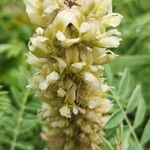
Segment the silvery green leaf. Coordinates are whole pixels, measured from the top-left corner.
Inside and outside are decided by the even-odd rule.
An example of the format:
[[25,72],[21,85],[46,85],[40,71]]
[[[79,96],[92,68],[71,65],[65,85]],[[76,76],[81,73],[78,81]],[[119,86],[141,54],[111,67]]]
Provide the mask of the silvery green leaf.
[[150,56],[148,55],[133,55],[135,56],[131,55],[133,56],[129,55],[124,55],[126,56],[120,56],[113,60],[111,64],[110,65],[112,69],[112,71],[114,74],[119,72],[121,70],[127,67],[133,69],[135,69],[137,66],[148,65],[150,64]]
[[110,142],[111,141],[106,140],[108,139],[103,138],[104,147],[106,147],[103,149],[109,150],[113,150],[113,148]]
[[128,69],[124,69],[126,70],[123,72],[123,75],[119,84],[119,88],[117,94],[118,96],[124,98],[129,94],[130,88],[130,80],[129,73]]
[[132,143],[129,149],[130,150],[143,150],[142,146],[140,144],[136,143]]
[[142,97],[139,99],[139,101],[138,106],[135,117],[134,124],[133,125],[135,128],[139,126],[142,122],[144,118],[145,114],[145,108],[146,110],[145,105],[145,103]]
[[129,102],[127,106],[127,112],[130,112],[134,110],[137,105],[139,98],[140,100],[141,92],[141,86],[139,85],[137,85],[134,90],[130,98],[129,97]]
[[105,129],[110,129],[115,127],[121,123],[125,116],[124,112],[120,111],[122,110],[117,110],[117,111],[113,113],[110,119],[107,124],[106,123]]
[[107,78],[107,80],[110,85],[112,85],[113,81],[113,73],[112,73],[110,65],[105,65],[105,71]]

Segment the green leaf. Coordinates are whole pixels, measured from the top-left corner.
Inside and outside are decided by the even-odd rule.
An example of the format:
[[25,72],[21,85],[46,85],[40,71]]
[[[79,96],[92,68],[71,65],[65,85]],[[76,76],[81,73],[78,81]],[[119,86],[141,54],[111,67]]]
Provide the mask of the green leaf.
[[129,94],[130,88],[130,80],[128,68],[127,70],[126,68],[121,79],[120,83],[119,84],[119,88],[117,94],[118,96],[124,98]]
[[146,125],[141,138],[141,143],[143,144],[147,143],[150,139],[150,118]]
[[127,111],[128,113],[134,110],[137,105],[139,98],[140,100],[141,92],[141,86],[139,85],[137,85],[134,90],[130,98],[129,97],[129,102],[127,106]]
[[[113,150],[113,148],[111,144],[108,140],[103,137],[103,141],[105,144],[109,149],[109,150]],[[105,147],[105,149],[106,149],[106,148]]]
[[16,89],[17,88],[12,86],[11,89],[12,97],[14,101],[17,105],[19,107],[21,107],[21,101],[22,97],[21,92]]
[[124,1],[116,0],[114,1],[113,2],[113,6],[120,6],[124,4],[125,2]]
[[7,51],[7,50],[11,49],[12,45],[10,44],[0,44],[0,54]]
[[105,65],[104,68],[105,66],[105,71],[107,78],[108,83],[111,85],[112,85],[113,81],[113,75],[111,70],[110,65]]
[[5,53],[6,53],[6,55],[8,58],[15,57],[20,53],[23,46],[22,43],[18,42],[14,43],[6,44],[0,44],[0,54]]
[[142,122],[144,118],[145,114],[145,103],[141,95],[141,98],[138,100],[140,100],[138,106],[135,117],[134,124],[133,123],[134,128],[138,127]]
[[39,123],[39,119],[37,118],[33,119],[24,119],[22,124],[21,127],[21,134],[25,134],[31,132],[34,127],[35,129],[36,125],[37,127]]
[[112,71],[114,74],[119,72],[119,71],[124,69],[128,67],[128,68],[132,68],[132,70],[139,67],[140,66],[145,65],[149,65],[150,63],[150,56],[148,55],[143,55],[139,56],[141,55],[135,55],[131,56],[129,55],[125,55],[127,56],[122,56],[118,57],[111,62],[110,64]]
[[143,150],[142,146],[139,144],[135,143],[131,143],[130,149],[128,150]]
[[107,124],[106,123],[105,129],[110,129],[115,127],[119,125],[125,117],[124,111],[123,113],[121,110],[117,110],[117,111],[113,113],[110,119]]
[[[10,108],[10,104],[12,104],[10,103],[10,100],[7,94],[9,93],[7,91],[0,91],[0,118],[1,118],[1,122],[2,122],[2,119],[5,117],[2,117],[5,113],[7,111],[8,112],[8,110],[7,109]],[[1,90],[2,87],[0,86],[0,90]],[[1,117],[2,117],[2,118]],[[1,124],[1,123],[0,123]]]

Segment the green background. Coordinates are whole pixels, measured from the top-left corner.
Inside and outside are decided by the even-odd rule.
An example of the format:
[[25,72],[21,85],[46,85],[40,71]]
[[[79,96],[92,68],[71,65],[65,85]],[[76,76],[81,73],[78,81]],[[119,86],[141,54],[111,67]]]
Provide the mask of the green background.
[[[31,149],[41,150],[47,147],[46,143],[42,140],[40,136],[41,128],[41,120],[36,117],[37,111],[40,107],[40,103],[35,95],[33,91],[26,89],[27,84],[32,75],[33,71],[32,67],[26,63],[26,55],[28,50],[27,46],[29,39],[32,35],[34,31],[34,27],[30,25],[28,18],[25,12],[25,6],[21,0],[1,0],[0,3],[0,83],[1,87],[0,98],[0,150]],[[131,78],[132,80],[131,84],[140,84],[142,88],[142,93],[144,100],[146,104],[146,116],[143,125],[140,130],[143,128],[149,118],[150,114],[150,0],[113,0],[114,11],[118,12],[124,16],[123,20],[119,28],[122,33],[122,41],[119,48],[111,50],[119,55],[110,65],[113,75],[114,80],[118,80],[122,73],[125,68],[129,69]],[[22,121],[19,120],[21,117]]]

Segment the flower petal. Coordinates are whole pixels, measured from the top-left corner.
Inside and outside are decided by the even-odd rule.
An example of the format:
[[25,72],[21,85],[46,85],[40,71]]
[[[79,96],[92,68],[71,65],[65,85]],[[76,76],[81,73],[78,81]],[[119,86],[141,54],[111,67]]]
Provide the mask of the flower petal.
[[61,115],[62,116],[67,118],[71,118],[71,114],[70,110],[67,106],[63,106],[59,111]]

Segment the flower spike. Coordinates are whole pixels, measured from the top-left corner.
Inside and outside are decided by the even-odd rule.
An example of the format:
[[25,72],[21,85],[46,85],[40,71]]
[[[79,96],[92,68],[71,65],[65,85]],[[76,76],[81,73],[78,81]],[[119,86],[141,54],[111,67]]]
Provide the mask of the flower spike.
[[49,142],[53,150],[96,150],[96,146],[102,143],[102,141],[104,134],[103,129],[109,118],[108,113],[112,107],[112,104],[110,100],[106,98],[106,93],[110,88],[103,77],[104,68],[103,65],[109,62],[117,56],[114,53],[106,48],[115,48],[119,46],[121,40],[120,33],[116,28],[120,23],[122,18],[120,14],[112,12],[112,0],[24,0],[26,6],[26,10],[29,16],[31,23],[37,26],[36,32],[29,42],[29,52],[27,61],[36,68],[36,73],[30,82],[29,86],[36,90],[42,103],[42,109],[39,114],[43,120],[43,128],[42,137]]

